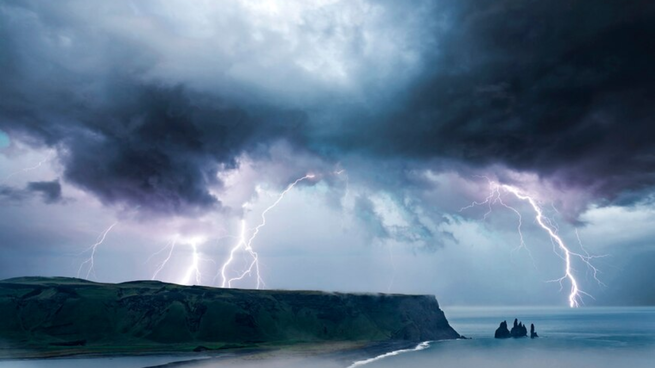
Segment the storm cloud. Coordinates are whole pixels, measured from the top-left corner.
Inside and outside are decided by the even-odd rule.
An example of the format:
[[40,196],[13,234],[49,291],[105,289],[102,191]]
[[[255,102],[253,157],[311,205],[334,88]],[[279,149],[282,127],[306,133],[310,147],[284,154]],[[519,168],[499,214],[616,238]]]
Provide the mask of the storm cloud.
[[500,165],[519,171],[536,173],[563,186],[577,186],[594,193],[596,200],[629,202],[638,198],[630,193],[651,189],[654,182],[655,148],[653,144],[655,107],[651,102],[655,97],[655,71],[652,67],[655,53],[655,25],[652,21],[655,10],[653,4],[612,1],[596,2],[575,1],[558,3],[502,1],[482,4],[478,2],[454,2],[446,8],[452,10],[449,26],[441,35],[438,50],[425,64],[424,77],[396,99],[392,113],[363,115],[358,126],[350,130],[361,134],[335,136],[335,141],[345,148],[368,149],[373,155],[426,159],[437,157],[451,159],[465,166],[478,168]]
[[[233,168],[236,164],[235,157],[245,150],[256,152],[259,147],[282,137],[292,142],[297,127],[304,120],[301,112],[257,106],[245,107],[222,99],[192,92],[180,85],[168,85],[140,80],[137,72],[121,69],[122,57],[142,56],[133,46],[120,44],[115,47],[119,54],[110,57],[112,65],[95,65],[95,60],[88,66],[99,75],[90,75],[71,62],[83,63],[83,60],[58,60],[62,55],[51,49],[48,40],[30,35],[29,29],[36,27],[44,31],[63,26],[34,9],[22,3],[2,5],[2,13],[7,19],[1,32],[6,43],[1,60],[8,81],[1,88],[0,126],[6,131],[35,145],[44,145],[56,148],[64,168],[65,179],[94,194],[105,203],[126,205],[160,213],[192,213],[204,210],[221,208],[220,200],[209,193],[209,187],[221,185],[216,176],[217,171]],[[32,63],[38,58],[44,58],[50,70],[44,71]],[[40,84],[43,78],[58,79],[57,83]],[[29,23],[12,28],[20,19]]]
[[30,192],[35,193],[40,193],[42,196],[45,203],[50,204],[58,202],[63,199],[61,186],[58,180],[54,180],[52,181],[29,182],[26,189]]
[[[562,264],[547,236],[530,218],[533,207],[508,195],[501,199],[517,211],[500,206],[465,207],[489,196],[488,178],[517,186],[536,198],[573,251],[612,256],[592,258],[603,272],[619,264],[631,270],[601,273],[605,291],[578,257],[572,261],[581,286],[601,304],[620,296],[634,304],[652,304],[652,297],[626,285],[653,278],[646,268],[653,252],[655,137],[655,5],[646,2],[604,1],[342,0],[106,1],[68,0],[62,1],[8,0],[0,2],[0,203],[0,277],[36,274],[76,275],[81,255],[109,225],[116,224],[97,253],[98,280],[109,281],[150,278],[162,255],[161,246],[180,239],[169,264],[157,277],[179,283],[196,248],[204,258],[202,283],[216,285],[216,269],[229,255],[239,231],[252,231],[276,202],[255,244],[271,287],[443,294],[448,303],[558,303],[565,299],[556,284],[542,282],[561,277]],[[288,192],[283,191],[298,178],[305,178]],[[247,278],[239,286],[252,286]]]
[[[0,128],[21,140],[58,149],[65,180],[94,194],[105,203],[138,207],[157,213],[191,214],[221,207],[221,200],[212,189],[222,187],[218,173],[238,167],[241,154],[265,157],[270,146],[281,141],[300,152],[334,164],[355,157],[372,162],[403,158],[439,170],[475,170],[495,166],[538,175],[563,187],[576,187],[589,192],[596,203],[633,203],[655,184],[654,124],[655,74],[652,67],[655,44],[654,6],[646,3],[572,1],[553,4],[534,1],[519,2],[425,1],[413,5],[390,1],[321,4],[307,9],[288,3],[281,20],[247,2],[228,2],[219,9],[190,6],[185,16],[174,16],[181,2],[104,3],[99,10],[77,1],[50,3],[9,1],[0,5],[0,63],[5,77],[0,90]],[[380,185],[378,176],[367,177],[373,187]]]
[[60,203],[63,199],[61,185],[57,179],[52,181],[48,181],[28,182],[25,188],[20,188],[4,185],[0,185],[0,200],[6,203],[19,204],[24,201],[32,198],[36,194],[40,195],[44,203],[49,204]]

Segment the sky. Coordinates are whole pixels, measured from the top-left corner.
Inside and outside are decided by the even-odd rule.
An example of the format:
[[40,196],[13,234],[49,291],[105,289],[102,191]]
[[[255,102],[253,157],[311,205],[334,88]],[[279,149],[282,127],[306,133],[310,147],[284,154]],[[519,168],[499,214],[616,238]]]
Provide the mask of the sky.
[[[494,1],[450,0],[420,1],[364,0],[84,1],[70,0],[53,2],[5,0],[0,7],[0,279],[28,275],[80,277],[102,282],[155,279],[168,282],[233,287],[434,294],[443,305],[568,305],[573,281],[580,290],[574,299],[578,305],[655,305],[655,120],[655,22],[655,5],[644,2],[604,1]],[[563,249],[544,226],[562,241]]]

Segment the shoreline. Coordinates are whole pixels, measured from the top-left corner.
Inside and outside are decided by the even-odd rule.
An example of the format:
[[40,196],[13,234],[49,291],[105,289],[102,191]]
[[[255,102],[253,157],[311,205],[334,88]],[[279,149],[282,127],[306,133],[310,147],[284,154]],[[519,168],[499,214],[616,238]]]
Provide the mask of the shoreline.
[[418,346],[429,342],[390,341],[392,342],[368,342],[325,344],[312,344],[308,346],[295,345],[277,349],[270,349],[249,353],[213,356],[202,358],[173,362],[161,365],[143,367],[148,368],[204,367],[209,364],[216,363],[230,363],[234,365],[244,364],[249,362],[272,361],[279,359],[295,360],[310,359],[320,359],[330,362],[339,363],[340,366],[346,367],[363,366],[373,359],[378,360],[382,357],[399,352],[413,351]]
[[0,360],[0,364],[12,361],[43,361],[97,359],[152,357],[171,357],[179,360],[160,365],[147,365],[143,368],[195,367],[216,362],[238,364],[256,361],[280,359],[284,358],[297,359],[320,359],[337,362],[344,366],[349,366],[359,361],[371,359],[400,350],[412,349],[423,342],[396,341],[372,342],[367,341],[339,342],[301,343],[276,345],[263,345],[248,347],[211,350],[200,352],[184,352],[168,350],[124,352],[119,353],[95,352],[84,352],[53,355],[43,355],[43,353],[24,354],[11,357],[4,355]]

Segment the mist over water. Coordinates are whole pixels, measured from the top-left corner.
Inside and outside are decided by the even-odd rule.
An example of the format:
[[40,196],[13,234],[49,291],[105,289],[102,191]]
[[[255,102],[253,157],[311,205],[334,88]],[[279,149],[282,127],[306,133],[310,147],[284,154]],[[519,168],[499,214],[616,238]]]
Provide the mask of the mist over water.
[[[652,368],[655,361],[655,308],[582,308],[578,309],[560,308],[452,308],[444,308],[451,325],[460,333],[473,339],[464,340],[431,342],[426,349],[410,351],[376,360],[360,366],[369,368],[388,367],[419,368],[432,367],[475,368],[479,367],[502,368],[517,366],[534,368],[571,367],[608,368],[613,367]],[[165,365],[172,362],[198,358],[193,356],[157,356],[110,358],[91,358],[44,360],[0,361],[0,368],[76,368],[135,368],[159,366],[164,367],[219,368],[227,367],[250,368],[260,367],[283,368],[345,368],[356,362],[373,358],[377,355],[365,352],[353,352],[316,357],[296,349],[293,353],[277,352],[248,356],[229,355],[179,364]],[[493,334],[501,321],[506,320],[511,324],[515,317],[527,325],[534,323],[541,338],[536,339],[494,339]]]

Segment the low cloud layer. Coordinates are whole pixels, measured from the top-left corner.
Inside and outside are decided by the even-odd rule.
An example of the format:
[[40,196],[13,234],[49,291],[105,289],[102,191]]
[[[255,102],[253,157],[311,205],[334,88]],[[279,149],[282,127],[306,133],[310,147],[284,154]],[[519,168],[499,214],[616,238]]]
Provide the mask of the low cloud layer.
[[26,189],[30,192],[35,193],[40,193],[45,203],[50,204],[62,201],[62,191],[61,186],[58,180],[52,180],[54,181],[49,181],[29,182]]
[[28,182],[25,188],[20,188],[4,185],[0,185],[0,200],[5,203],[10,203],[17,204],[25,200],[32,198],[35,194],[40,195],[44,203],[49,204],[55,204],[63,201],[62,190],[59,180],[54,180],[52,181],[46,181]]

